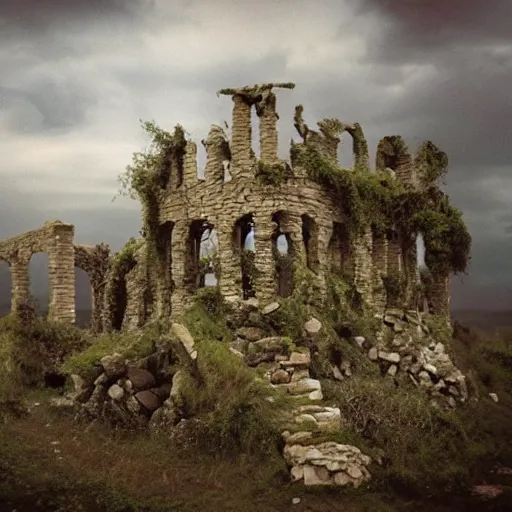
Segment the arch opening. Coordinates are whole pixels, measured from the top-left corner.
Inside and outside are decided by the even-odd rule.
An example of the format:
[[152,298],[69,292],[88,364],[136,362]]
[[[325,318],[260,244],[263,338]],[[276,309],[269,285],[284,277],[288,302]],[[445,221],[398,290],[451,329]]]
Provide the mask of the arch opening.
[[255,260],[255,226],[253,213],[249,213],[241,217],[237,220],[233,229],[232,238],[232,242],[234,254],[240,258],[242,295],[244,300],[255,296],[255,284],[254,282],[256,273]]
[[200,245],[200,258],[201,272],[200,287],[212,287],[217,286],[218,282],[217,254],[218,248],[218,241],[217,230],[213,227],[209,227],[203,232]]
[[29,299],[35,306],[37,314],[41,316],[47,316],[50,308],[51,294],[51,287],[48,262],[48,254],[44,252],[36,252],[31,255],[28,268],[29,272]]

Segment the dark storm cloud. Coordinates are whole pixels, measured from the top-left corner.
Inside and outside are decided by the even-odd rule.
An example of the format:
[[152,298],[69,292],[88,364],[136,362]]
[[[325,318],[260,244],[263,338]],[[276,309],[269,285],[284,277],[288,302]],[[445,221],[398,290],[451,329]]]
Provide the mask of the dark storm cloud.
[[23,0],[2,0],[0,8],[0,26],[3,34],[13,34],[19,31],[31,36],[44,31],[49,28],[67,21],[77,20],[88,21],[93,18],[97,20],[107,17],[118,17],[131,18],[142,13],[153,5],[152,0]]
[[363,15],[369,12],[376,14],[381,22],[376,38],[379,44],[373,46],[375,53],[388,63],[399,63],[409,61],[416,63],[420,59],[435,59],[433,52],[445,50],[450,47],[500,44],[512,40],[512,3],[508,0],[490,0],[486,2],[479,0],[362,0],[359,14]]

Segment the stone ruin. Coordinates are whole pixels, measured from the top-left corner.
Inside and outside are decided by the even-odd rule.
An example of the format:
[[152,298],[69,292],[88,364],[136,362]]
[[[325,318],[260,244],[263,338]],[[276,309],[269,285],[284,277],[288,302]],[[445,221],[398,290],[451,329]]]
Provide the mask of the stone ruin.
[[[394,379],[398,371],[430,395],[434,406],[443,400],[450,408],[468,399],[465,379],[439,341],[432,334],[421,313],[427,311],[449,322],[449,275],[432,273],[421,300],[415,295],[420,280],[415,240],[403,240],[397,230],[380,231],[370,224],[355,235],[341,207],[344,199],[309,177],[296,155],[303,149],[313,148],[327,161],[337,165],[340,136],[346,131],[353,139],[354,171],[368,172],[369,154],[361,126],[327,118],[318,122],[318,130],[310,129],[302,118],[303,106],[296,106],[294,124],[303,142],[291,144],[290,162],[279,160],[275,87],[293,88],[293,84],[267,84],[219,91],[232,96],[233,106],[231,138],[222,127],[213,125],[203,143],[207,155],[204,178],[198,175],[196,143],[186,140],[178,153],[167,154],[165,173],[160,173],[151,223],[154,238],[149,239],[146,219],[142,238],[130,240],[120,252],[112,255],[107,245],[86,246],[73,244],[74,226],[58,221],[44,223],[42,228],[0,242],[0,259],[8,262],[12,277],[12,312],[29,300],[29,260],[35,252],[48,252],[51,291],[49,317],[57,321],[75,323],[75,266],[88,273],[92,291],[92,329],[95,333],[137,329],[155,318],[172,322],[168,340],[164,337],[154,353],[138,362],[127,361],[121,353],[103,356],[93,376],[72,375],[76,392],[57,401],[93,418],[115,413],[123,421],[149,423],[150,428],[170,424],[179,437],[180,427],[192,421],[181,416],[180,371],[167,375],[173,355],[172,342],[175,337],[184,350],[180,358],[193,371],[197,355],[193,339],[185,327],[176,323],[205,284],[205,273],[214,270],[219,292],[238,314],[233,327],[238,340],[229,349],[249,366],[263,369],[271,387],[311,403],[294,408],[282,423],[283,455],[291,469],[291,479],[310,485],[359,485],[370,479],[370,458],[355,447],[323,439],[341,428],[341,410],[324,402],[320,381],[310,376],[311,348],[290,346],[290,340],[267,333],[258,328],[280,308],[279,298],[291,295],[294,280],[279,267],[278,240],[286,240],[290,259],[311,271],[320,300],[327,295],[327,276],[332,272],[342,274],[381,325],[374,341],[356,335],[353,341],[384,374]],[[382,138],[377,147],[376,169],[387,171],[414,191],[431,184],[421,156],[413,158],[395,136]],[[217,237],[216,262],[205,265],[200,251],[206,233]],[[397,308],[384,283],[392,278],[401,280],[406,308]],[[332,378],[341,381],[351,376],[350,360],[332,361]],[[259,119],[260,158],[252,150],[251,110],[254,105]],[[304,326],[305,337],[313,341],[324,327],[313,317]],[[251,264],[256,271],[248,275],[245,243],[250,232],[254,237]],[[270,170],[279,173],[283,179],[273,185],[261,179],[261,173]]]
[[[28,263],[33,252],[48,252],[51,291],[49,317],[62,322],[75,322],[75,266],[88,273],[92,290],[92,329],[98,333],[143,326],[150,318],[175,319],[190,305],[198,288],[205,284],[199,255],[204,232],[215,232],[218,240],[216,277],[220,292],[229,302],[254,297],[264,304],[288,293],[276,269],[276,243],[280,236],[286,239],[291,256],[314,272],[319,290],[325,292],[327,272],[332,269],[341,270],[367,304],[377,312],[383,312],[390,303],[382,280],[397,275],[405,282],[405,296],[411,298],[419,279],[415,241],[401,240],[398,233],[377,234],[370,224],[360,235],[351,236],[338,201],[324,186],[311,180],[296,161],[284,162],[279,159],[275,87],[293,88],[293,84],[265,84],[221,91],[233,97],[231,138],[221,126],[213,126],[203,143],[207,155],[204,177],[198,177],[197,145],[188,139],[181,158],[170,158],[168,171],[157,193],[159,218],[153,220],[157,227],[158,263],[149,264],[147,245],[143,239],[130,242],[131,252],[111,254],[108,245],[85,246],[73,244],[74,226],[57,221],[48,222],[41,228],[0,242],[0,259],[9,263],[12,279],[12,311],[29,298]],[[354,168],[368,168],[368,150],[361,126],[326,118],[318,123],[318,130],[310,129],[302,118],[302,109],[300,105],[295,111],[295,127],[303,140],[291,148],[314,147],[327,159],[337,164],[340,135],[346,131],[353,139]],[[423,163],[394,142],[395,137],[385,137],[377,144],[376,169],[385,169],[413,188],[424,186]],[[449,317],[449,275],[434,275],[426,299],[430,312]],[[244,275],[242,254],[246,235],[254,229],[254,266],[258,271],[253,280]],[[279,186],[269,186],[256,177],[262,165],[280,168],[287,177]],[[251,146],[251,110],[254,105],[259,119],[260,156],[256,158]]]

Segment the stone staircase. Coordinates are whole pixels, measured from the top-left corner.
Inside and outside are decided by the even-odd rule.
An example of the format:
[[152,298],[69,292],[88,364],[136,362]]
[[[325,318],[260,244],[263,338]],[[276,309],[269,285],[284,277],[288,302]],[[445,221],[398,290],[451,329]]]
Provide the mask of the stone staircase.
[[278,337],[269,337],[248,343],[246,350],[245,361],[250,366],[262,372],[276,391],[289,397],[290,406],[289,410],[283,411],[282,434],[285,444],[283,455],[289,467],[292,480],[309,485],[352,485],[356,488],[371,478],[368,468],[371,459],[354,446],[338,443],[335,439],[341,435],[341,414],[339,408],[328,406],[324,401],[320,381],[311,378],[309,371],[311,356],[309,349],[302,347],[295,347],[288,338]]

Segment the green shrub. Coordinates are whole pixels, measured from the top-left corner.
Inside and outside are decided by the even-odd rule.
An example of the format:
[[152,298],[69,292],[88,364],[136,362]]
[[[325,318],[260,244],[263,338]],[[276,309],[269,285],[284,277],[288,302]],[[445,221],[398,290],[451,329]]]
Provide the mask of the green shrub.
[[278,424],[280,406],[278,401],[273,403],[267,399],[271,393],[266,383],[255,380],[256,374],[244,365],[242,360],[231,353],[225,344],[203,340],[198,345],[198,369],[201,376],[201,384],[189,374],[184,377],[183,390],[186,416],[201,418],[201,431],[197,441],[201,448],[212,453],[248,453],[268,456],[277,454],[277,449],[280,438]]
[[126,359],[135,360],[148,356],[155,351],[155,343],[163,333],[168,332],[168,326],[163,323],[155,322],[146,326],[141,332],[115,332],[103,334],[89,341],[85,348],[72,354],[63,364],[61,368],[66,373],[75,373],[85,376],[94,373],[96,364],[106,355],[117,353],[122,354]]
[[57,373],[60,366],[66,357],[73,352],[81,349],[88,343],[89,337],[87,332],[79,329],[71,324],[52,321],[36,315],[32,306],[28,304],[20,307],[17,315],[11,315],[0,320],[0,334],[1,344],[0,357],[2,364],[7,370],[3,378],[5,387],[9,382],[17,381],[22,385],[36,386],[44,384],[44,376],[49,373]]

